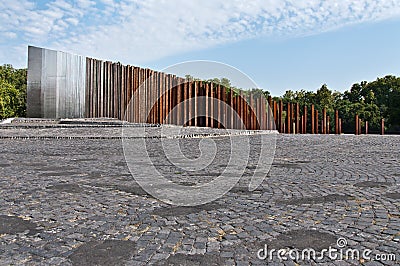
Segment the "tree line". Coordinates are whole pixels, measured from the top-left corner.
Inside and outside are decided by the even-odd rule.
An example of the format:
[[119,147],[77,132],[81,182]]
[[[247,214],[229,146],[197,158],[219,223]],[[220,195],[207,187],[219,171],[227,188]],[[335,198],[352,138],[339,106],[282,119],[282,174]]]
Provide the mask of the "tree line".
[[343,92],[334,91],[330,90],[326,84],[322,85],[316,92],[302,90],[294,92],[295,91],[287,90],[283,96],[273,98],[281,99],[285,102],[298,102],[301,106],[314,104],[316,108],[320,110],[326,107],[327,113],[330,117],[334,117],[335,110],[338,110],[343,123],[343,132],[354,133],[355,121],[355,115],[358,114],[364,126],[365,121],[368,121],[370,132],[379,132],[381,124],[381,119],[385,118],[385,131],[400,133],[400,78],[392,75],[388,75],[370,82],[364,81],[352,85],[350,89]]
[[13,68],[11,64],[6,64],[0,67],[0,119],[12,117],[26,117],[26,101],[27,79],[27,69],[17,69]]
[[[371,132],[379,132],[381,119],[385,118],[385,127],[386,131],[391,132],[400,133],[400,78],[392,75],[388,75],[370,82],[364,81],[352,85],[350,89],[343,92],[343,93],[329,89],[327,85],[323,84],[316,92],[312,91],[300,90],[296,91],[288,90],[281,96],[275,96],[272,98],[276,101],[282,100],[285,103],[291,102],[300,104],[300,106],[310,106],[314,104],[315,108],[321,110],[326,107],[327,113],[330,117],[334,117],[335,110],[338,110],[343,123],[342,132],[354,133],[354,118],[357,113],[363,122],[368,121]],[[26,117],[26,111],[27,69],[14,69],[11,64],[6,64],[0,67],[0,119],[11,117]],[[226,78],[214,78],[205,81],[216,83],[233,90],[235,94],[239,94],[241,90],[243,94],[263,95],[267,97],[271,95],[269,91],[256,88],[245,90],[232,86],[230,80]],[[186,74],[186,80],[198,80],[198,79]]]

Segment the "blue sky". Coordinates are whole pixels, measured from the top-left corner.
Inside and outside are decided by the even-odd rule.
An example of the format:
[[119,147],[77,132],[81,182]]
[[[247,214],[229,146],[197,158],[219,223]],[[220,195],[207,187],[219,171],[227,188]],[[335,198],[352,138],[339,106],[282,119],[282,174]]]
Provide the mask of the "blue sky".
[[296,89],[317,90],[324,82],[332,89],[342,91],[349,89],[352,84],[364,80],[373,80],[387,74],[400,75],[400,0],[390,0],[325,1],[319,0],[274,0],[232,1],[213,0],[171,1],[153,0],[142,1],[130,0],[70,0],[41,1],[19,0],[1,0],[0,8],[0,64],[10,63],[17,67],[27,67],[27,45],[34,45],[134,65],[160,70],[178,62],[194,60],[209,60],[222,62],[237,68],[252,78],[258,86],[271,91],[273,95],[279,95],[288,89]]

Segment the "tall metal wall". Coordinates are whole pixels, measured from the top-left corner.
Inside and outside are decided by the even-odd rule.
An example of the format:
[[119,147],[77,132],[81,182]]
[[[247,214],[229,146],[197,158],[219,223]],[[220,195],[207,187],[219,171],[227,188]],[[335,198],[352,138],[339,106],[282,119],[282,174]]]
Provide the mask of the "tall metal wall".
[[81,118],[85,116],[85,102],[86,80],[86,59],[85,57],[47,49],[30,46],[28,48],[28,79],[27,102],[27,117],[54,118]]

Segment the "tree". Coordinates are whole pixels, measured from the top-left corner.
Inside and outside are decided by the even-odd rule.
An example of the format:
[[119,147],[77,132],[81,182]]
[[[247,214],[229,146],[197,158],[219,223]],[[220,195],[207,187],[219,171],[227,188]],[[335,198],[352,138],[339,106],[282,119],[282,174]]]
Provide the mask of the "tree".
[[6,81],[2,79],[0,79],[0,119],[8,118],[17,116],[20,96],[18,91],[14,86],[10,84]]
[[[12,116],[19,117],[24,117],[26,114],[26,100],[27,78],[27,69],[14,69],[10,64],[6,64],[0,67],[0,77],[1,85],[3,110],[8,110],[7,112],[3,112],[3,115],[8,114],[5,116],[3,118]],[[10,97],[16,97],[11,99]]]

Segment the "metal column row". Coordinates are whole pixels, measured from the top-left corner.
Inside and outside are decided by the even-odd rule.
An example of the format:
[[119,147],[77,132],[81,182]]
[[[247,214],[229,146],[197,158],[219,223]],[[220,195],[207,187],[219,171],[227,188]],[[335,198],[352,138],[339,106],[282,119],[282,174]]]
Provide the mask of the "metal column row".
[[87,58],[86,67],[86,94],[85,117],[110,117],[137,123],[170,124],[193,126],[204,126],[218,128],[231,128],[255,130],[262,129],[275,129],[275,123],[273,113],[264,96],[241,91],[238,93],[226,88],[219,84],[208,82],[187,80],[173,75],[132,66],[126,66],[116,63]]

